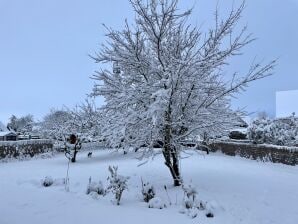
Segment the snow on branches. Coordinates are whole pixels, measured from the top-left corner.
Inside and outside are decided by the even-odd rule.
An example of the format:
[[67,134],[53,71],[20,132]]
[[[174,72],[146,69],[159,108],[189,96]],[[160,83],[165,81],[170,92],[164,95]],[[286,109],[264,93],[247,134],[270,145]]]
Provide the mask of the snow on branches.
[[294,116],[283,118],[278,118],[273,120],[265,117],[263,118],[255,119],[250,125],[248,129],[248,136],[250,140],[257,144],[264,144],[264,143],[277,145],[292,146],[298,146],[298,118]]
[[109,184],[107,188],[107,192],[111,192],[114,194],[116,203],[118,205],[120,205],[120,201],[122,196],[123,191],[128,189],[127,180],[128,182],[129,177],[123,176],[118,174],[118,167],[116,166],[109,166],[108,171],[109,169],[110,174],[109,178],[108,176]]
[[175,185],[180,185],[181,180],[179,168],[179,153],[183,147],[181,141],[191,138],[195,139],[206,132],[210,135],[215,135],[223,133],[230,129],[237,122],[237,113],[230,108],[230,98],[246,88],[248,83],[271,75],[276,61],[263,65],[259,63],[253,63],[246,74],[233,73],[231,80],[227,81],[225,66],[227,66],[231,57],[241,54],[242,48],[253,41],[251,34],[247,34],[245,26],[238,34],[234,31],[244,9],[244,2],[237,8],[232,10],[226,19],[220,19],[217,10],[215,14],[215,27],[210,29],[208,33],[203,33],[199,27],[188,24],[188,19],[193,11],[189,10],[182,12],[178,11],[178,0],[163,0],[155,1],[129,0],[136,15],[135,23],[130,26],[126,20],[124,28],[119,31],[106,27],[108,41],[93,58],[99,63],[112,63],[117,65],[117,69],[104,69],[99,71],[93,77],[97,82],[93,90],[93,96],[105,96],[106,104],[102,109],[105,119],[102,132],[105,138],[111,146],[130,146],[137,147],[146,146],[150,148],[158,141],[163,142],[163,152],[166,166],[170,169]]

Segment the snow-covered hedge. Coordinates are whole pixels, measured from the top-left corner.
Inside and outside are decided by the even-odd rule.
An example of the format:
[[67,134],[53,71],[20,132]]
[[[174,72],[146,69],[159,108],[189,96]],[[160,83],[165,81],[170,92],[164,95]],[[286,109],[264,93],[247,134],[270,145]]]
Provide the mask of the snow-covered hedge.
[[27,140],[11,141],[0,141],[0,147],[7,146],[21,146],[25,145],[42,144],[52,144],[52,140],[44,139],[36,139],[32,140]]
[[38,154],[49,152],[53,150],[53,144],[51,140],[45,140],[41,139],[39,140],[9,141],[1,141],[0,144],[0,159],[20,158],[27,157],[32,157]]
[[267,118],[259,119],[254,120],[251,124],[248,129],[248,135],[249,139],[255,143],[260,144],[266,143],[269,144],[287,146],[298,146],[298,118],[293,116],[288,118],[276,119],[272,120]]
[[209,147],[213,152],[217,151],[221,151],[223,153],[227,155],[234,156],[238,156],[251,159],[264,161],[268,161],[276,163],[281,163],[289,165],[298,165],[298,147],[281,146],[266,144],[257,144],[238,142],[233,142],[217,141],[219,142],[214,142],[209,145]]

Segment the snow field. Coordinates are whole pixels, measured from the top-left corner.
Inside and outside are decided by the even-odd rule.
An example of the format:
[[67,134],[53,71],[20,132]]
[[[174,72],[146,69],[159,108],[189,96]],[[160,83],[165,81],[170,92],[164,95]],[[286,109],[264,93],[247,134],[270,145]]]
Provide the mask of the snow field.
[[[79,223],[164,223],[202,223],[225,224],[296,224],[298,219],[298,168],[279,164],[265,163],[238,158],[225,156],[221,154],[199,155],[195,153],[192,157],[183,159],[181,163],[182,172],[185,183],[191,183],[197,187],[198,199],[207,202],[208,210],[213,210],[215,217],[209,218],[205,217],[207,210],[199,211],[197,217],[193,219],[186,215],[180,213],[183,196],[182,188],[173,187],[171,178],[168,170],[163,163],[163,158],[158,156],[141,166],[136,153],[124,154],[101,150],[103,151],[93,151],[93,158],[87,158],[87,152],[79,153],[77,163],[70,165],[70,191],[66,193],[63,183],[48,187],[42,187],[41,180],[50,175],[54,180],[64,178],[66,174],[67,160],[62,154],[50,159],[42,159],[20,162],[0,163],[0,224],[38,223],[49,224],[70,223],[74,224]],[[113,202],[113,195],[109,194],[105,197],[86,194],[89,177],[95,182],[102,181],[103,185],[107,186],[108,169],[109,165],[117,165],[119,175],[130,176],[128,183],[128,191],[124,191],[120,206],[116,206]],[[163,209],[149,209],[148,204],[142,201],[141,186],[141,177],[154,186],[157,197],[168,205]],[[169,198],[163,186],[167,186]]]

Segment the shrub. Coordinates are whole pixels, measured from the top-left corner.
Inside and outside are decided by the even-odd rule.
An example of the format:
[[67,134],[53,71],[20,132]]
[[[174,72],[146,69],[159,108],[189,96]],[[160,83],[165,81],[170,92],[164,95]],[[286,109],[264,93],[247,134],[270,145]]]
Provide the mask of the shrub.
[[89,183],[87,187],[86,194],[91,194],[89,193],[94,192],[98,194],[99,195],[104,195],[105,193],[105,191],[102,183],[100,180],[98,183],[94,182],[91,181],[91,176],[89,179]]
[[123,191],[128,189],[127,182],[129,178],[121,175],[118,175],[117,170],[118,172],[118,167],[116,166],[112,166],[114,167],[109,166],[110,177],[109,175],[109,178],[108,176],[109,184],[106,191],[111,192],[114,194],[117,206],[118,205],[120,205],[120,201],[122,196]]
[[205,209],[205,203],[202,202],[197,200],[197,191],[194,185],[190,184],[188,185],[183,185],[182,190],[183,188],[184,194],[184,198],[182,206],[182,209],[179,211],[182,213],[186,213],[189,217],[194,218],[196,217],[199,211]]
[[50,176],[46,176],[42,181],[42,185],[45,187],[49,187],[49,186],[53,185],[54,181],[52,177]]
[[197,200],[196,202],[197,191],[195,187],[191,184],[187,185],[189,186],[183,186],[184,194],[184,207],[187,209],[194,208],[192,207],[197,207]]
[[144,184],[142,180],[142,190],[143,200],[146,202],[148,202],[155,197],[155,191],[153,185],[149,184],[149,182],[145,183]]
[[257,119],[252,122],[248,129],[248,136],[251,141],[256,144],[262,144],[264,143],[277,145],[294,146],[298,146],[298,121],[297,117],[292,116],[287,118],[277,119],[273,120],[266,118]]
[[151,198],[153,199],[149,200],[148,207],[150,208],[154,208],[161,209],[166,208],[166,205],[162,199],[158,197],[154,197],[156,198]]

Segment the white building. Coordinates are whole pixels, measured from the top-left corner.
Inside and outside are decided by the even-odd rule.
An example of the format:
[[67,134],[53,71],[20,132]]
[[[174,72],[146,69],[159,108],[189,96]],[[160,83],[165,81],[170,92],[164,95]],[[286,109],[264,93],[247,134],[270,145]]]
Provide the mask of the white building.
[[278,118],[282,117],[286,117],[290,116],[293,112],[297,115],[296,116],[298,115],[298,90],[291,90],[289,91],[282,91],[276,92],[276,117]]

